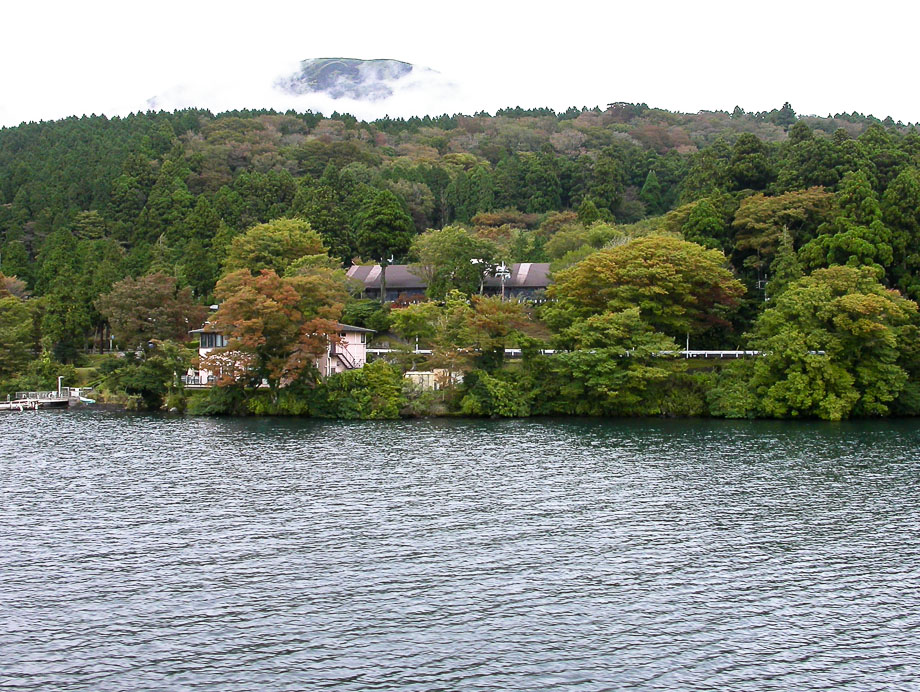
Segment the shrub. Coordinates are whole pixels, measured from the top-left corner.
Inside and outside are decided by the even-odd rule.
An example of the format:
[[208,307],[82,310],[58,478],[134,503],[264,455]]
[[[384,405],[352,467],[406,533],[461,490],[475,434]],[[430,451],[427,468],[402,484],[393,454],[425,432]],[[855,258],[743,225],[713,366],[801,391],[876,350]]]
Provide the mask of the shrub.
[[408,403],[403,390],[404,381],[401,372],[392,366],[382,361],[374,361],[361,368],[330,376],[317,389],[317,400],[313,407],[313,414],[322,417],[346,419],[390,419],[399,418],[400,410]]
[[460,410],[464,415],[498,417],[524,417],[530,415],[530,408],[527,395],[523,390],[512,382],[503,380],[489,374],[482,370],[473,370],[465,376],[463,388],[465,392],[460,402]]

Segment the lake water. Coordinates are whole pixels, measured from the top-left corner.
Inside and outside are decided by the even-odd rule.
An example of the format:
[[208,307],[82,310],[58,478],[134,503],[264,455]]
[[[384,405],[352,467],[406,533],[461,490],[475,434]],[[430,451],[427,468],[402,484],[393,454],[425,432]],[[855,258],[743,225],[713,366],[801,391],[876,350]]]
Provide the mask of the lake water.
[[0,414],[0,689],[29,690],[685,690],[920,690],[920,425],[911,421],[838,424],[635,420],[417,421],[374,423],[178,418],[82,411]]

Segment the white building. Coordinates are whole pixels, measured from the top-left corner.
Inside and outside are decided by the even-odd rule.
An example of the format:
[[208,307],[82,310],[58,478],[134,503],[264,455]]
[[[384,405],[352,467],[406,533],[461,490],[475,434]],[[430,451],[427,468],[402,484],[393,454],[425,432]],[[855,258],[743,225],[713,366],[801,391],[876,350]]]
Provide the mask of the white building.
[[344,371],[363,367],[366,363],[367,353],[367,341],[374,330],[338,323],[339,343],[329,342],[327,353],[316,361],[317,368],[322,376],[327,376]]
[[[374,330],[338,323],[338,341],[329,340],[325,354],[316,359],[315,364],[321,376],[326,377],[340,372],[363,367],[367,358],[367,343],[369,336]],[[207,323],[202,328],[190,331],[197,336],[199,341],[198,354],[200,363],[214,350],[226,347],[229,341],[227,337]],[[190,386],[211,386],[216,383],[219,373],[202,368],[188,370],[185,383]]]

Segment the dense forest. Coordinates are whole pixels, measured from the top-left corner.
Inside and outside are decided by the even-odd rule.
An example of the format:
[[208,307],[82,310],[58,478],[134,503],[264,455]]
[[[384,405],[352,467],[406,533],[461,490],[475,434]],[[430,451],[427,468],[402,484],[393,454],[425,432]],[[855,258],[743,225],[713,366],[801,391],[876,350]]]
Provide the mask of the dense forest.
[[[920,412],[920,273],[920,136],[913,126],[854,113],[800,118],[788,103],[770,112],[674,112],[617,102],[604,109],[509,109],[498,112],[364,122],[343,114],[185,111],[73,118],[0,129],[0,384],[4,391],[49,386],[61,373],[128,396],[140,406],[187,405],[178,376],[190,364],[187,331],[200,325],[211,303],[221,304],[212,320],[230,335],[234,377],[188,404],[193,410],[371,417],[438,411],[480,415],[696,415],[848,418]],[[375,329],[379,338],[431,346],[430,358],[408,353],[321,382],[310,361],[338,320]],[[410,262],[429,279],[428,301],[406,300],[384,306],[358,298],[344,271],[353,262]],[[516,303],[477,295],[483,272],[501,262],[551,262],[554,283],[538,303]],[[758,357],[707,368],[664,356],[689,342],[697,348],[745,348],[761,351]],[[435,368],[463,375],[463,383],[436,393],[413,392],[401,379],[408,368]],[[525,357],[509,364],[502,355],[507,346],[520,347]],[[126,355],[97,355],[114,344]]]

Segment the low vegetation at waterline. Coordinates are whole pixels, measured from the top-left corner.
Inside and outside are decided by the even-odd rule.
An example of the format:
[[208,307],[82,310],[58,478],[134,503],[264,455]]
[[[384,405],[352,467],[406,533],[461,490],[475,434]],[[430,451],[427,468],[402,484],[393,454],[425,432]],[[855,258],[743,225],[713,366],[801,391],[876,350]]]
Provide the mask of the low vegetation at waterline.
[[[56,387],[56,383],[94,385],[100,399],[146,409],[168,408],[196,413],[382,418],[412,415],[528,416],[533,415],[637,416],[650,415],[844,419],[855,416],[916,415],[920,409],[920,136],[912,126],[855,114],[799,118],[788,104],[771,112],[682,114],[617,102],[606,109],[532,110],[365,122],[340,114],[184,111],[117,118],[89,117],[0,129],[0,386],[8,391]],[[486,295],[507,267],[549,263],[550,285],[524,301]],[[379,356],[342,372],[321,371],[317,364],[340,344],[343,324],[362,329]],[[424,295],[387,296],[387,267],[402,263],[425,284]],[[735,361],[693,361],[675,356],[688,343],[699,349],[747,349],[759,355]],[[347,267],[374,263],[379,301],[362,298],[364,285],[348,278]],[[206,323],[216,346],[203,356],[189,334]],[[187,373],[216,372],[210,389],[189,390]],[[440,388],[420,390],[418,376]]]

